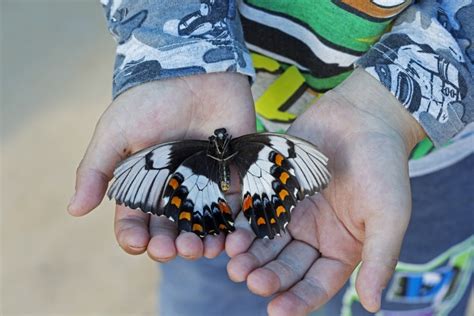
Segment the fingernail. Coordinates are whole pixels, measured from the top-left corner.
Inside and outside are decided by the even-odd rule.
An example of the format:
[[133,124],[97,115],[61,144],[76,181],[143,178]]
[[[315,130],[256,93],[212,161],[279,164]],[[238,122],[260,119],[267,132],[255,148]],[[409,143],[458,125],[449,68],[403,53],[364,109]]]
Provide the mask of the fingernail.
[[74,204],[76,197],[76,193],[74,193],[74,194],[71,198],[68,205],[67,209],[70,210],[71,210],[71,206]]
[[374,300],[374,301],[375,306],[379,306],[378,307],[379,310],[381,306],[381,301],[382,293],[384,289],[382,286],[380,289],[379,287],[379,289],[375,295]]

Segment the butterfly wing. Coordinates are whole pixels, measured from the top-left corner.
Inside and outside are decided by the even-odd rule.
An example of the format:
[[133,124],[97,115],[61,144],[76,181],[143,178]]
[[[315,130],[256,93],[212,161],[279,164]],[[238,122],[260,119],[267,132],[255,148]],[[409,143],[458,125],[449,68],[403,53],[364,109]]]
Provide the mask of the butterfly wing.
[[116,169],[114,173],[115,180],[108,192],[109,199],[115,198],[118,204],[122,204],[128,207],[141,210],[146,213],[165,216],[177,222],[181,230],[196,232],[199,236],[204,236],[208,233],[216,234],[220,231],[233,231],[233,225],[230,208],[217,184],[219,179],[218,168],[218,162],[206,156],[208,141],[189,140],[162,144],[145,149],[124,160]]
[[323,189],[329,181],[330,175],[327,169],[327,159],[315,146],[308,142],[298,138],[286,135],[271,133],[259,133],[242,136],[233,140],[231,145],[233,150],[237,153],[234,159],[241,179],[242,193],[242,209],[258,238],[270,237],[270,239],[284,231],[291,218],[291,211],[298,201]]
[[135,209],[140,209],[144,212],[159,215],[163,215],[159,207],[160,198],[161,198],[164,186],[170,174],[174,172],[185,159],[199,151],[205,151],[207,148],[207,141],[200,141],[189,140],[161,144],[144,149],[134,154],[119,164],[114,173],[115,180],[108,191],[108,196],[110,199],[115,198],[117,203]]
[[231,209],[219,187],[219,166],[217,161],[207,156],[207,152],[203,151],[195,154],[184,161],[176,170],[169,179],[161,203],[165,215],[178,223],[178,229],[186,231],[191,231],[202,237],[208,234],[218,234],[219,231],[230,232],[234,230]]

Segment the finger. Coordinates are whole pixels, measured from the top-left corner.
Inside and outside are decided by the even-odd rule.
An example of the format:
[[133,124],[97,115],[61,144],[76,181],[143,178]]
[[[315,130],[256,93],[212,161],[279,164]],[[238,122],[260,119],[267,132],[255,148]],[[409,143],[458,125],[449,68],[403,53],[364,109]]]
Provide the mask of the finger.
[[204,248],[203,242],[200,237],[198,237],[195,233],[182,231],[178,236],[175,243],[178,255],[186,259],[191,260],[195,260],[203,256]]
[[397,263],[403,238],[409,221],[403,221],[403,216],[396,218],[391,218],[387,215],[383,216],[373,217],[366,223],[366,237],[364,243],[362,254],[362,264],[356,282],[356,289],[362,304],[367,310],[374,313],[380,309],[381,299],[381,293],[389,281],[393,273]]
[[176,237],[178,236],[178,231],[176,223],[163,216],[151,216],[150,221],[149,228],[151,236],[150,242],[148,243],[147,252],[150,258],[156,261],[161,262],[165,262],[169,261],[173,259],[177,256],[177,250],[175,244]]
[[252,244],[256,237],[243,213],[244,212],[240,212],[237,217],[235,221],[235,226],[236,230],[232,233],[228,235],[225,241],[225,249],[228,256],[232,258],[247,251]]
[[[224,250],[225,246],[226,234],[221,232],[217,235],[208,235],[203,239],[204,245],[204,250],[203,255],[207,258],[211,259],[216,257]],[[235,169],[231,168],[232,177],[231,175],[232,183],[231,190],[225,194],[226,199],[232,211],[233,217],[239,212],[240,208],[240,191],[236,189],[241,187],[238,184],[238,175]]]
[[224,250],[225,238],[226,234],[221,232],[220,234],[213,236],[215,235],[209,235],[205,237],[203,241],[204,243],[204,248],[203,253],[204,257],[211,259],[216,257]]
[[[222,232],[216,236],[212,235],[208,235],[203,239],[195,238],[183,233],[177,239],[176,243],[179,255],[192,260],[204,256],[208,258],[213,258],[218,256],[224,249],[226,235]],[[231,191],[226,194],[226,199],[234,215],[240,208],[240,197],[239,192],[234,189],[237,187],[234,182]],[[234,175],[231,179],[236,179],[238,175]]]
[[241,282],[247,279],[247,276],[254,270],[262,266],[272,260],[275,259],[285,246],[290,242],[291,238],[290,234],[287,233],[272,240],[268,239],[257,239],[251,246],[248,252],[237,255],[230,260],[227,266],[227,270],[230,278],[235,282]]
[[229,257],[233,257],[248,250],[256,236],[255,235],[250,226],[241,209],[242,202],[240,176],[236,166],[231,166],[231,193],[227,193],[226,197],[233,211],[235,231],[228,235],[225,241],[225,249]]
[[130,254],[135,255],[143,253],[146,250],[150,237],[148,230],[149,215],[137,210],[133,210],[121,205],[116,205],[115,221],[115,225],[114,225],[116,237],[120,247]]
[[271,261],[262,268],[257,269],[250,273],[247,279],[247,284],[250,290],[257,295],[268,296],[280,291],[286,290],[302,279],[305,274],[314,262],[320,255],[318,250],[311,246],[301,241],[293,240],[288,244],[278,256],[276,260]]
[[297,316],[300,315],[306,315],[310,312],[319,308],[337,293],[348,279],[355,266],[333,259],[325,258],[321,258],[316,260],[303,279],[287,291],[279,295],[270,302],[268,306],[268,312],[270,316],[291,315]]
[[127,145],[124,139],[117,133],[112,132],[104,127],[104,123],[99,122],[86,152],[76,172],[76,179],[75,192],[68,206],[68,212],[74,216],[81,216],[86,214],[99,205],[105,194],[108,183],[118,162],[122,160],[127,154]]

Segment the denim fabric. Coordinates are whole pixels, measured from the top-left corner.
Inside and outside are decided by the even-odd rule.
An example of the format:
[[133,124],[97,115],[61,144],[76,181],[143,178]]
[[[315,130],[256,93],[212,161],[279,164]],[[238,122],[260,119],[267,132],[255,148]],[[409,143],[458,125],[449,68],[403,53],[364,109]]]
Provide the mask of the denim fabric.
[[253,294],[247,289],[246,283],[235,283],[230,280],[226,271],[226,266],[229,259],[224,253],[212,260],[204,258],[197,261],[189,261],[179,258],[169,263],[161,265],[162,278],[159,288],[159,316],[166,316],[233,316],[241,315],[262,316],[266,315],[266,306],[269,300]]

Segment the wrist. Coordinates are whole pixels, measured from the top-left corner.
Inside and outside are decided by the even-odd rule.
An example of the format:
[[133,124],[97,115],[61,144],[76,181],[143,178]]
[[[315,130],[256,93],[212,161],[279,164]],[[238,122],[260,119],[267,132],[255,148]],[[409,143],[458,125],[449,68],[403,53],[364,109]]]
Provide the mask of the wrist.
[[383,122],[401,137],[409,153],[416,144],[426,136],[425,132],[421,126],[416,120],[404,107],[394,95],[383,85],[364,70],[358,67],[346,80],[332,91],[341,97],[358,109],[366,113]]

